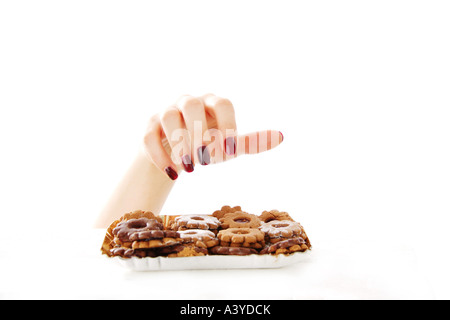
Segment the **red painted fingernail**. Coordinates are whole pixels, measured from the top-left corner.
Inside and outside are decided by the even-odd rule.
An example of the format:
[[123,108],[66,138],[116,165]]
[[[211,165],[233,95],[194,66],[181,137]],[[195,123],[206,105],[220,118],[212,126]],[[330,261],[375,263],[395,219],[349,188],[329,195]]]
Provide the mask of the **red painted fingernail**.
[[165,170],[166,174],[168,175],[170,179],[175,180],[178,178],[178,174],[177,173],[174,169],[170,167],[166,167]]
[[204,165],[208,165],[210,162],[210,155],[208,150],[206,146],[202,146],[197,149],[198,154],[198,158],[201,164]]
[[280,141],[281,143],[284,139],[284,136],[280,130],[279,133],[281,136],[281,141]]
[[186,172],[192,172],[194,171],[194,167],[190,156],[188,155],[184,155],[182,158],[182,163],[184,168]]
[[227,137],[225,140],[224,144],[225,146],[225,152],[229,155],[234,155],[236,151],[236,141],[234,137]]

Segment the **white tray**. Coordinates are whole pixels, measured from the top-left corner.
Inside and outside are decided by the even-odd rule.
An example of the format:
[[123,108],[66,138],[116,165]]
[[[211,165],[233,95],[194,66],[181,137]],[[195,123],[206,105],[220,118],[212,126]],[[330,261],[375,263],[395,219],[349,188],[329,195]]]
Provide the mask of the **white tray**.
[[310,251],[305,252],[299,252],[289,255],[259,255],[237,256],[215,255],[188,257],[169,257],[141,258],[134,257],[126,259],[119,257],[108,258],[116,261],[123,266],[134,271],[153,271],[176,270],[189,270],[212,269],[236,269],[279,268],[301,262],[305,262],[309,259]]

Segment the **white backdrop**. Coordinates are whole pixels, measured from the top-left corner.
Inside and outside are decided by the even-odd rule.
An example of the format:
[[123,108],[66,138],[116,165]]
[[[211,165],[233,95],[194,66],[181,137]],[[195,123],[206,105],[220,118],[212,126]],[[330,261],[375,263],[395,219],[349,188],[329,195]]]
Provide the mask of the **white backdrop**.
[[[0,122],[1,146],[0,171],[2,244],[0,254],[16,250],[15,242],[37,245],[42,241],[53,241],[51,229],[60,228],[80,237],[91,227],[96,216],[135,155],[148,119],[153,114],[161,111],[183,94],[199,95],[210,92],[230,99],[235,104],[238,128],[241,133],[273,128],[283,132],[286,141],[277,149],[261,155],[244,157],[217,166],[197,167],[194,173],[181,175],[164,208],[163,213],[208,213],[225,204],[242,206],[246,211],[258,213],[266,209],[287,210],[304,225],[312,240],[323,235],[337,239],[336,250],[342,250],[349,243],[378,242],[380,253],[394,246],[403,246],[414,252],[419,273],[428,284],[435,298],[450,298],[448,231],[450,208],[450,41],[450,4],[444,1],[246,1],[4,1],[0,3]],[[0,291],[0,298],[9,297],[7,292]]]

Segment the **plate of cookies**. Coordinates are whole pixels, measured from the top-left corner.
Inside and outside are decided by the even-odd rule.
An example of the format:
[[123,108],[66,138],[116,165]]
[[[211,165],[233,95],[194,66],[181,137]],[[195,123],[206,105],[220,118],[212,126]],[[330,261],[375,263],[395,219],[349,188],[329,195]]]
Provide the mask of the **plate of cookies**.
[[108,227],[101,249],[102,254],[118,262],[127,268],[138,271],[210,269],[278,268],[306,260],[308,253],[311,249],[311,244],[302,225],[294,220],[287,212],[281,212],[276,210],[266,211],[259,215],[252,214],[244,211],[239,207],[224,206],[211,214],[187,215],[155,215],[151,212],[138,210],[124,215]]

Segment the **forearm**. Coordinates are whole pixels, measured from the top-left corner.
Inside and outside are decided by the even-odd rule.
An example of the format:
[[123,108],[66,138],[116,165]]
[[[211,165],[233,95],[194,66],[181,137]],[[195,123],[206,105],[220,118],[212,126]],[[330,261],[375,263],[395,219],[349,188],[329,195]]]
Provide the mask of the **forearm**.
[[100,228],[105,228],[116,219],[120,218],[123,214],[137,210],[151,211],[155,214],[159,213],[169,194],[175,182],[171,180],[148,159],[142,150],[140,151],[133,163],[117,187],[95,223],[95,227]]

